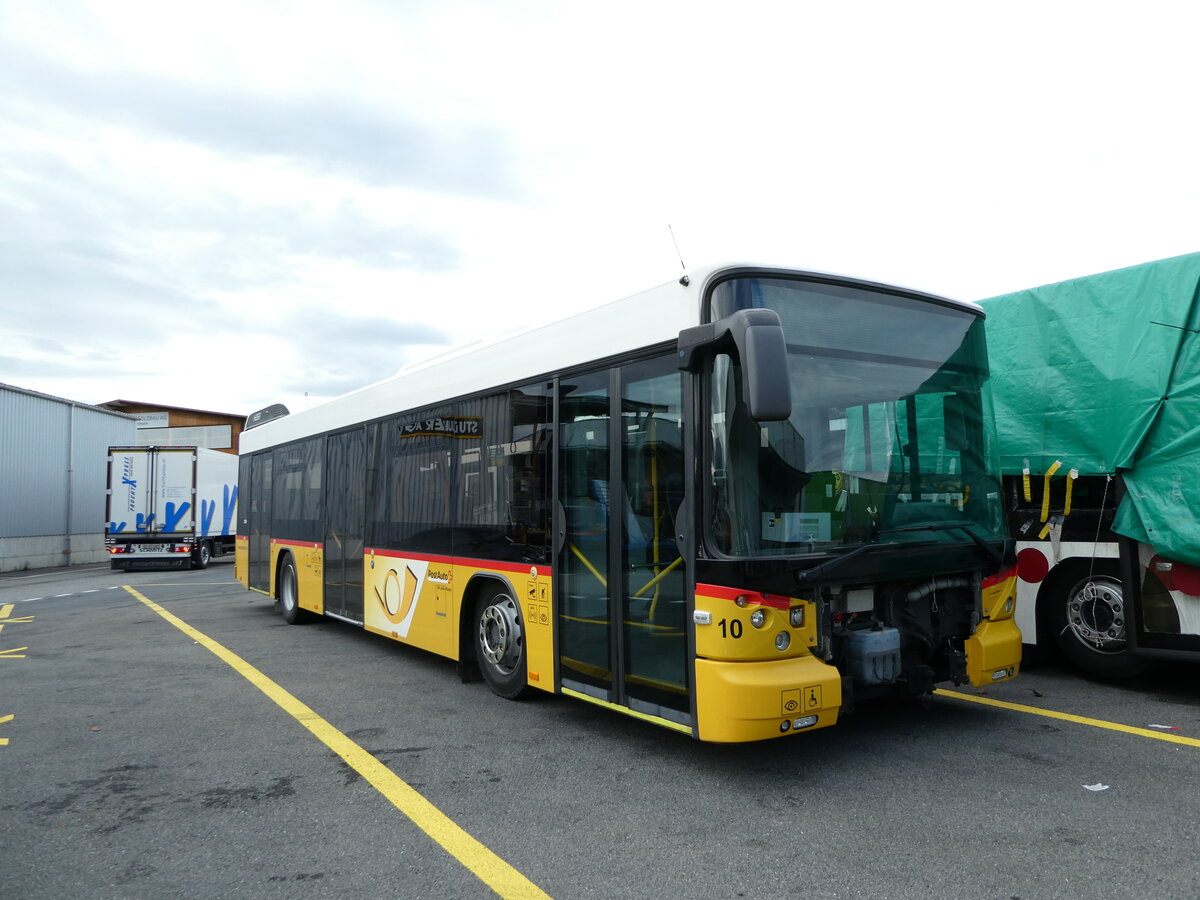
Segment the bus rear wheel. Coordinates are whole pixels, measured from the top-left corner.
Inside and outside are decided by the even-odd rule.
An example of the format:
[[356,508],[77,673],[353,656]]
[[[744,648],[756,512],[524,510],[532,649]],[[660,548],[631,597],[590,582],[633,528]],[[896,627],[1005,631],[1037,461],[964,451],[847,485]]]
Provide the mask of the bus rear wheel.
[[1110,561],[1097,561],[1088,569],[1077,567],[1065,582],[1069,588],[1054,598],[1051,621],[1057,643],[1066,657],[1085,672],[1099,678],[1123,678],[1135,676],[1145,670],[1147,664],[1130,653],[1127,636],[1126,601],[1116,564]]
[[300,624],[307,620],[308,615],[298,604],[298,581],[294,559],[288,554],[281,567],[278,582],[278,606],[283,619],[287,624]]
[[516,699],[527,690],[527,667],[525,651],[524,628],[519,606],[515,599],[505,587],[497,585],[486,590],[477,601],[475,611],[474,646],[479,669],[492,691],[498,695],[510,699]]

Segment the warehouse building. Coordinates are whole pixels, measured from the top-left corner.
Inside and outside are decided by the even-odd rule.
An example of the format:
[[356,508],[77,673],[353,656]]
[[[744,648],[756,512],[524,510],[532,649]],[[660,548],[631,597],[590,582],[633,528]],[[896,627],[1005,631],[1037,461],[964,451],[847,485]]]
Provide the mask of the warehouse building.
[[0,383],[0,571],[106,562],[104,530],[108,446],[134,444],[137,421],[129,415]]

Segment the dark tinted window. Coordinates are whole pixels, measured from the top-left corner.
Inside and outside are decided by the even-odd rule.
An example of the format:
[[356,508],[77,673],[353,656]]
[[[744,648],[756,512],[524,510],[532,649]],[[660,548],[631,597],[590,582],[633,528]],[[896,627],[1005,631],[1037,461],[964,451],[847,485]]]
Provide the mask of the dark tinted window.
[[373,500],[372,544],[385,549],[404,549],[436,554],[449,554],[452,499],[451,459],[449,429],[466,428],[468,423],[454,420],[448,408],[434,408],[417,414],[393,417],[374,426],[372,438]]
[[324,450],[325,441],[323,437],[314,437],[275,449],[274,454],[272,493],[272,509],[274,517],[272,536],[279,539],[317,542],[324,539],[321,501],[323,486]]
[[551,440],[551,390],[540,384],[457,404],[455,413],[479,425],[478,439],[456,439],[452,445],[455,457],[456,504],[454,541],[456,553],[488,559],[544,561],[549,541],[549,469]]
[[540,384],[391,418],[370,427],[370,545],[383,549],[408,550],[427,554],[469,556],[482,559],[544,561],[549,539],[549,485],[552,407],[549,387]]

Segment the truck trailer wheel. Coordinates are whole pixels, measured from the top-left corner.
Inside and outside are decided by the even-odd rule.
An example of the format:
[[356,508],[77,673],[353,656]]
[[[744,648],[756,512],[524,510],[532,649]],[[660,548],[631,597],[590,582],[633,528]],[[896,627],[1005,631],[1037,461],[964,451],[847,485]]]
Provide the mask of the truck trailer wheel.
[[210,542],[206,541],[202,541],[197,547],[192,556],[192,569],[206,569],[212,557],[212,548]]
[[1074,565],[1057,580],[1052,595],[1048,598],[1051,604],[1048,620],[1058,645],[1066,657],[1089,675],[1104,679],[1133,677],[1145,670],[1148,664],[1130,653],[1127,641],[1125,599],[1117,565],[1112,560],[1098,560]]

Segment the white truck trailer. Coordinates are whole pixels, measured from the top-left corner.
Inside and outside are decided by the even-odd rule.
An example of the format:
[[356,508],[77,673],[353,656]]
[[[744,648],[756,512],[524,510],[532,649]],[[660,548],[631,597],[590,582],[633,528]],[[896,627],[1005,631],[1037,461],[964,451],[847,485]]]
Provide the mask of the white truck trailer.
[[109,448],[105,543],[113,569],[205,568],[212,557],[233,552],[235,546],[238,458],[230,454],[191,446],[179,447],[118,446]]

